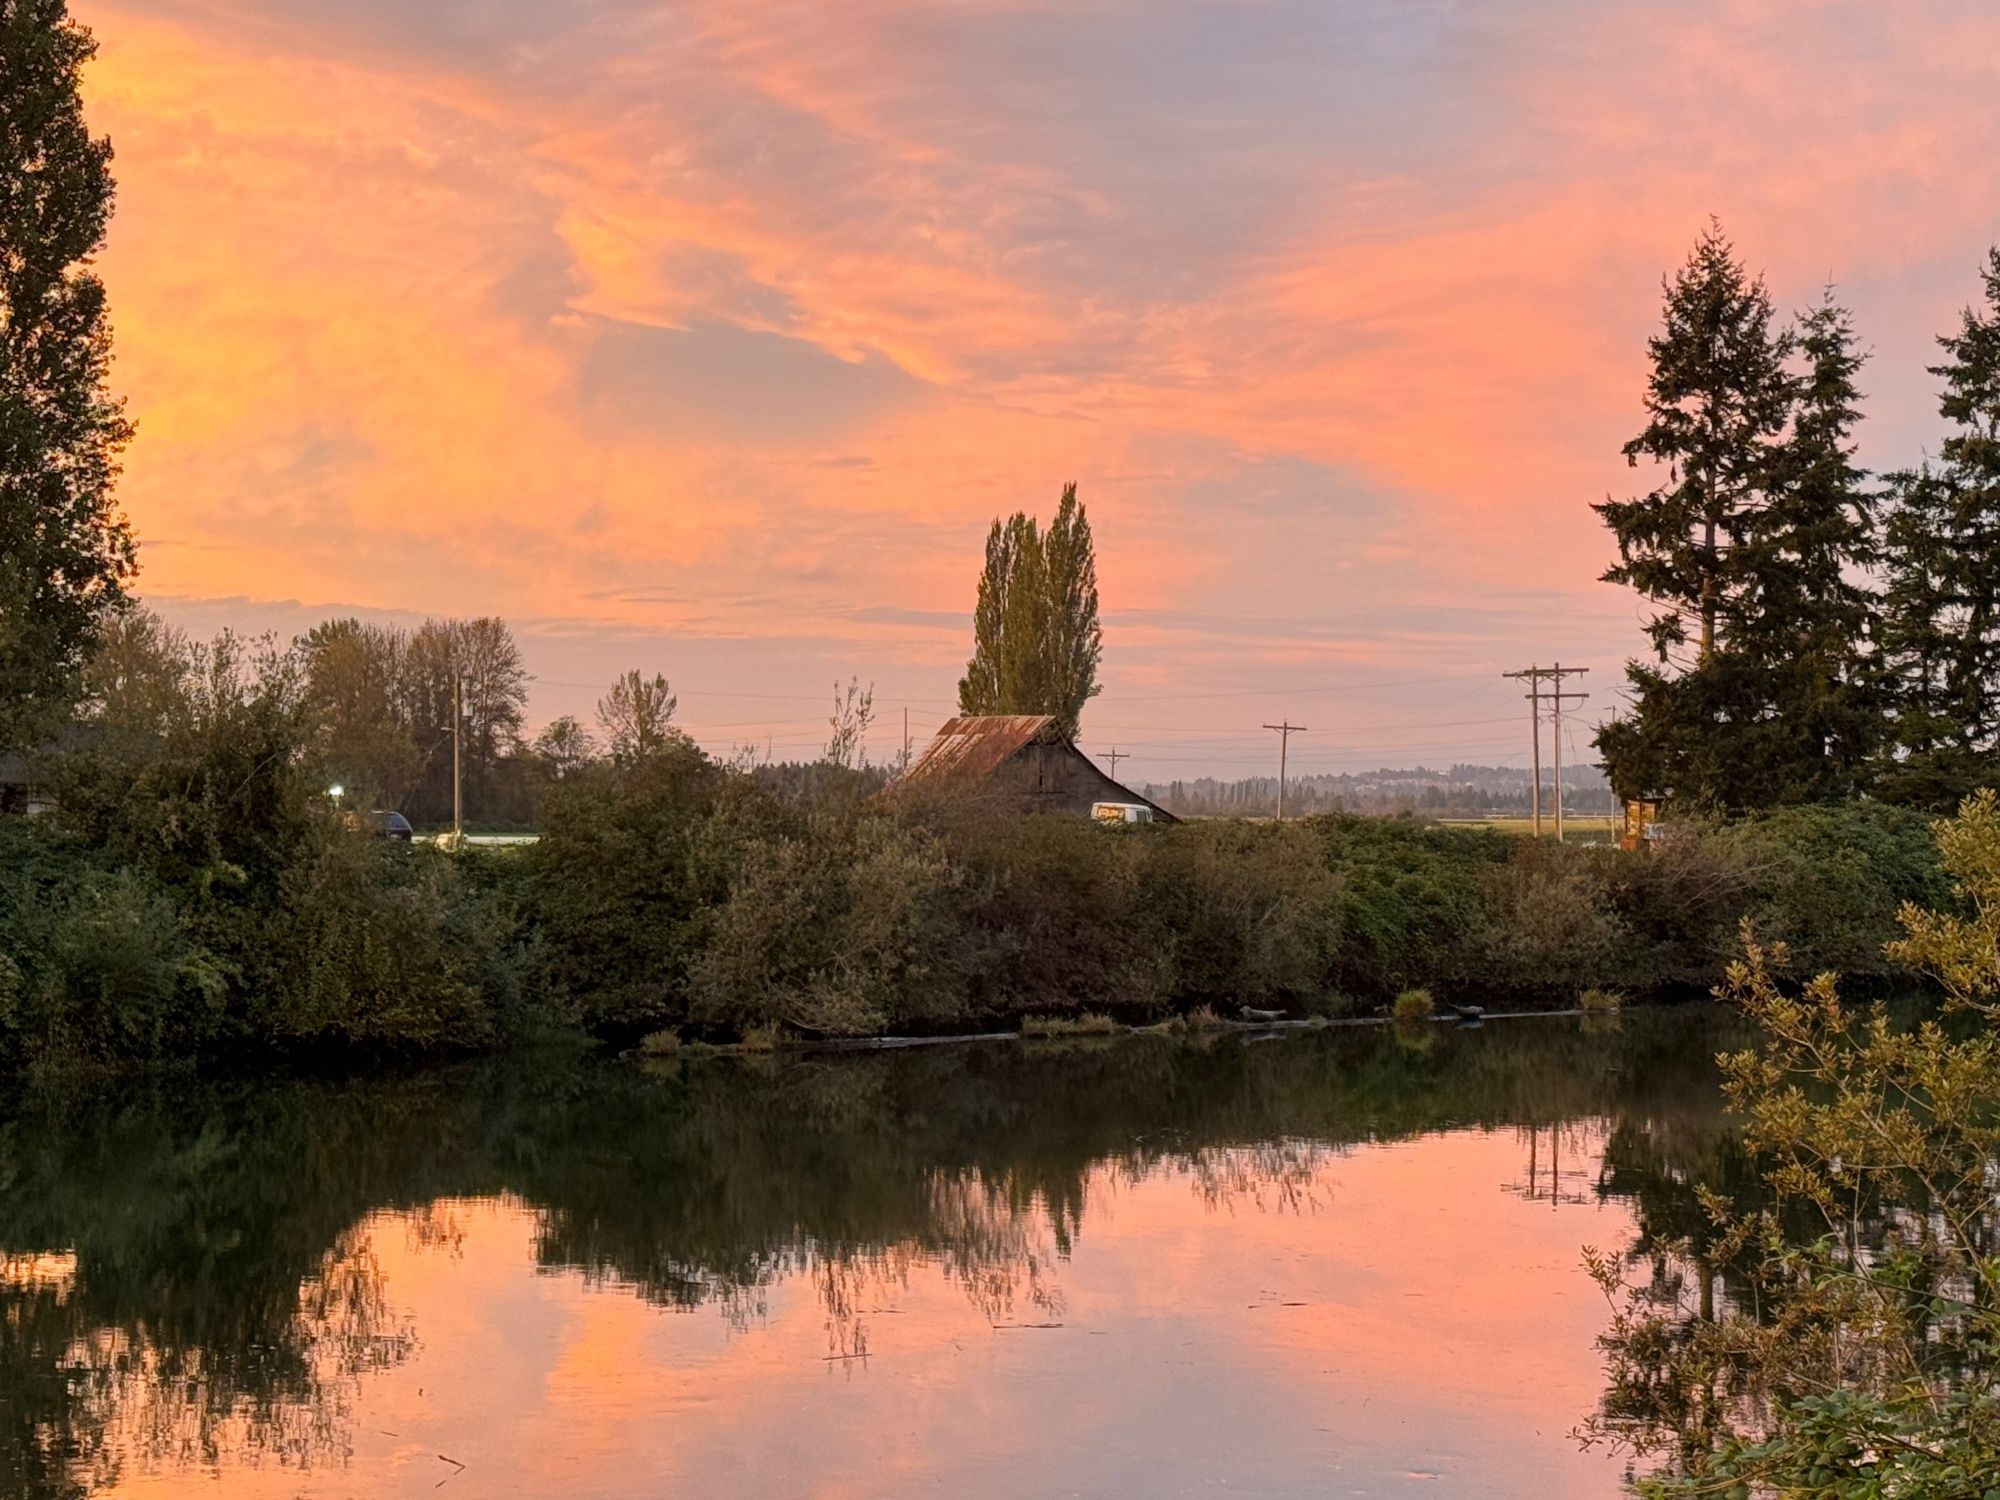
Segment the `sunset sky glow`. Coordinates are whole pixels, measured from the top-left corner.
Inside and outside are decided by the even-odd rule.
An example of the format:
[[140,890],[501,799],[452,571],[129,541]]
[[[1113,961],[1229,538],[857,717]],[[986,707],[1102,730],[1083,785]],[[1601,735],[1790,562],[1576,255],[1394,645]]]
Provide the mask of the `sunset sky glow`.
[[143,544],[143,596],[190,628],[296,631],[330,614],[500,613],[513,624],[538,679],[530,718],[582,713],[625,666],[666,672],[698,739],[808,755],[822,740],[835,676],[878,684],[878,756],[951,710],[985,528],[997,510],[1049,509],[1074,478],[1096,526],[1106,627],[1105,694],[1085,715],[1085,748],[1126,747],[1134,780],[1268,770],[1280,712],[1312,728],[1291,750],[1298,769],[1526,759],[1525,705],[1497,673],[1540,657],[1589,664],[1593,712],[1614,703],[1617,663],[1640,646],[1637,601],[1595,580],[1612,550],[1588,503],[1645,487],[1618,452],[1635,430],[1660,282],[1714,213],[1787,310],[1835,281],[1871,351],[1863,461],[1892,468],[1938,441],[1930,363],[2000,229],[2000,13],[1986,0],[1891,6],[1868,0],[685,0],[78,0],[102,48],[86,79],[91,123],[114,140],[120,207],[103,261],[118,337],[117,383],[139,425],[120,494]]

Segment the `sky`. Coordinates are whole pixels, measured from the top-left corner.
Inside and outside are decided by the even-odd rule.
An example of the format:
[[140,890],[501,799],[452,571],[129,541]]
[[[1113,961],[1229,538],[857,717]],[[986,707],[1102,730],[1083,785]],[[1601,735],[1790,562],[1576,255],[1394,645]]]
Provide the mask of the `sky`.
[[879,759],[952,712],[986,529],[997,512],[1048,512],[1075,480],[1096,532],[1104,626],[1103,693],[1084,714],[1083,748],[1128,751],[1131,781],[1273,771],[1279,718],[1306,725],[1289,752],[1295,771],[1527,760],[1527,706],[1502,671],[1557,659],[1591,669],[1568,754],[1587,758],[1589,722],[1617,705],[1620,662],[1643,649],[1641,602],[1597,579],[1613,552],[1591,502],[1651,487],[1619,452],[1637,429],[1661,282],[1714,214],[1787,311],[1835,283],[1870,351],[1863,461],[1895,468],[1937,443],[1932,339],[1953,325],[2000,225],[2000,12],[1977,0],[601,0],[71,0],[102,47],[85,80],[89,120],[114,143],[119,208],[100,266],[112,296],[119,389],[138,423],[119,494],[142,545],[141,596],[188,629],[297,632],[328,616],[502,615],[536,676],[529,719],[583,715],[624,668],[665,673],[698,740],[801,757],[823,744],[836,679],[875,684]]

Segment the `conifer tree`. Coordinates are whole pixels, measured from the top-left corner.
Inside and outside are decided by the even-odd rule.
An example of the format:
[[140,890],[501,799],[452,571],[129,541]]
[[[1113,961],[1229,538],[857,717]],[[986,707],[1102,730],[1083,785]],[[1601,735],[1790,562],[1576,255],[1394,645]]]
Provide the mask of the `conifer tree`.
[[1756,598],[1750,574],[1755,531],[1768,500],[1794,388],[1784,366],[1790,340],[1773,329],[1773,306],[1761,279],[1749,277],[1718,225],[1711,224],[1682,268],[1664,284],[1663,331],[1648,342],[1653,367],[1646,396],[1647,425],[1623,450],[1634,468],[1644,458],[1664,467],[1663,482],[1646,495],[1595,505],[1616,539],[1620,558],[1603,580],[1629,586],[1660,607],[1647,626],[1656,661],[1627,663],[1633,714],[1603,727],[1596,741],[1613,785],[1626,796],[1663,794],[1686,803],[1727,804],[1736,795],[1731,763],[1750,747],[1729,726],[1755,724],[1759,718],[1741,663],[1724,659],[1717,648]]
[[1849,314],[1828,294],[1790,330],[1774,330],[1770,299],[1712,227],[1667,290],[1665,332],[1653,340],[1648,428],[1625,451],[1667,464],[1666,482],[1648,496],[1597,506],[1618,539],[1621,562],[1604,577],[1632,586],[1664,606],[1649,626],[1657,660],[1627,665],[1634,715],[1604,728],[1597,741],[1615,785],[1627,795],[1662,794],[1683,803],[1728,810],[1846,797],[1859,787],[1880,739],[1879,670],[1865,643],[1874,599],[1860,580],[1874,554],[1874,497],[1854,459],[1861,365]]
[[1867,474],[1855,464],[1854,432],[1861,418],[1857,377],[1863,364],[1848,311],[1829,292],[1798,320],[1793,344],[1802,365],[1794,386],[1790,430],[1777,453],[1769,489],[1737,564],[1745,589],[1726,647],[1747,687],[1759,725],[1753,762],[1744,768],[1734,802],[1745,807],[1845,798],[1859,788],[1882,736],[1879,665],[1867,640],[1877,601],[1862,571],[1875,560],[1876,496]]
[[1776,445],[1789,412],[1791,385],[1784,368],[1789,339],[1772,329],[1773,307],[1761,279],[1749,277],[1718,225],[1711,225],[1681,270],[1664,286],[1664,331],[1648,342],[1653,366],[1646,399],[1648,425],[1623,449],[1631,466],[1646,458],[1667,467],[1663,484],[1631,501],[1608,500],[1594,507],[1614,532],[1621,560],[1604,574],[1605,581],[1626,584],[1662,607],[1647,629],[1662,663],[1682,657],[1692,629],[1698,661],[1713,651],[1726,617],[1739,600],[1743,583],[1737,553],[1763,504]]
[[113,201],[109,142],[89,135],[77,90],[81,68],[96,50],[88,30],[69,19],[63,0],[0,0],[0,746],[32,739],[61,718],[79,694],[81,669],[107,614],[119,607],[135,563],[133,539],[111,498],[118,457],[132,430],[105,385],[112,347],[103,285],[89,266],[104,237]]
[[1974,787],[1992,784],[2000,741],[2000,248],[1994,248],[1982,273],[1986,305],[1964,310],[1959,330],[1938,340],[1948,358],[1930,371],[1944,382],[1939,411],[1954,427],[1933,463],[1892,477],[1893,507],[1885,529],[1887,587],[1883,623],[1884,651],[1891,678],[1897,753],[1885,774],[1883,795],[1930,805],[1949,805]]

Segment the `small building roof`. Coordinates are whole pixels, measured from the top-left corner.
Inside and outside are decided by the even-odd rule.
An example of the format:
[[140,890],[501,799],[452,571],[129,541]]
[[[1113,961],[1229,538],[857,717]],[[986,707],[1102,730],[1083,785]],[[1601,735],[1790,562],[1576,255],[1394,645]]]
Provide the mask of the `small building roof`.
[[1046,736],[1062,739],[1052,715],[961,715],[948,720],[903,778],[909,782],[950,778],[982,779],[992,774],[1027,745]]

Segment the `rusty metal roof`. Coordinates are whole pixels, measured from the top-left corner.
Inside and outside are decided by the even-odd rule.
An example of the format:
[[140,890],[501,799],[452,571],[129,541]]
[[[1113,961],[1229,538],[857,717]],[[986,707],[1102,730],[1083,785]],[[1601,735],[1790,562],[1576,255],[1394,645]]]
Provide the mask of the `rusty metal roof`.
[[905,782],[951,778],[979,780],[991,775],[1028,744],[1049,735],[1060,740],[1053,716],[1045,715],[958,716],[948,720],[906,774]]

